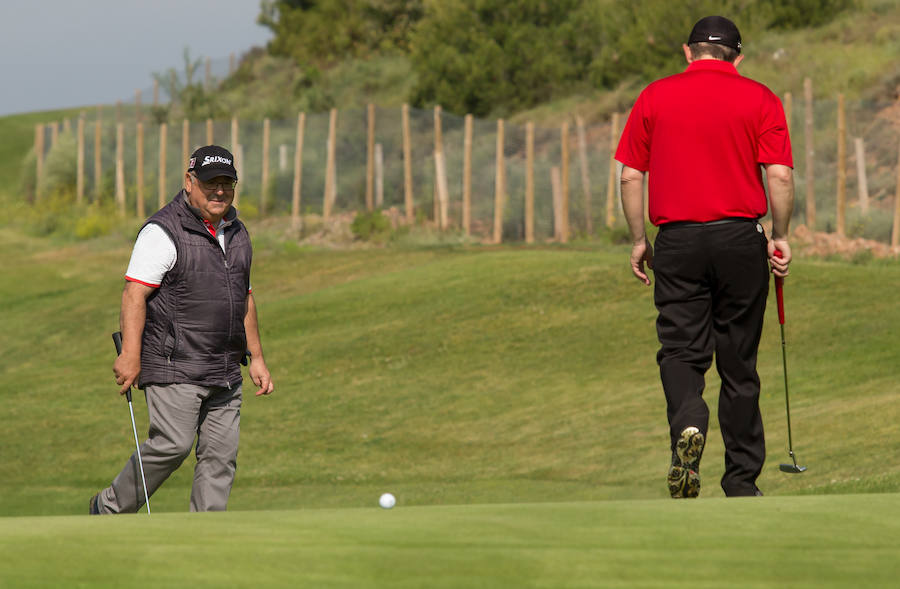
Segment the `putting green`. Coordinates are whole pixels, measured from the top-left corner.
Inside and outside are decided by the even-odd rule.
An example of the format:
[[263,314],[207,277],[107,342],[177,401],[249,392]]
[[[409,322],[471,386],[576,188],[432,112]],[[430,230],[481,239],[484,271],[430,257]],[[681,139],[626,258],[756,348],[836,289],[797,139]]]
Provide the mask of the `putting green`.
[[372,508],[159,515],[30,517],[0,519],[0,577],[8,587],[76,586],[81,587],[248,587],[271,586],[337,587],[736,587],[894,587],[900,567],[896,554],[900,533],[900,495],[861,495],[676,501],[670,500],[410,507],[399,506],[391,510]]

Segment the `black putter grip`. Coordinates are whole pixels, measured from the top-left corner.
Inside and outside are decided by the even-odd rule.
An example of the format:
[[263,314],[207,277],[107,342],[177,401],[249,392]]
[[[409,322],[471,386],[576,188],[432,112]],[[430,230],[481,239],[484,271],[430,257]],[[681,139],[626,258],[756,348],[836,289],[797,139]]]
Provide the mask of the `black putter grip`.
[[[116,332],[112,333],[112,338],[117,351],[117,355],[121,355],[122,349],[122,339],[121,332]],[[131,388],[129,387],[125,394],[128,402],[131,402],[132,400]]]

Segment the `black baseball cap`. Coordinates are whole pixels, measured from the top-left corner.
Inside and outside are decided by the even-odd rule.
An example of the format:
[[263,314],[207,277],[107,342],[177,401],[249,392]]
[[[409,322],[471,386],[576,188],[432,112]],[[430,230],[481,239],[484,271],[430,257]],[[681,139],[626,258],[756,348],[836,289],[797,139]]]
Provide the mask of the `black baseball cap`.
[[202,181],[208,181],[216,177],[225,176],[236,180],[238,179],[236,169],[234,165],[234,157],[229,151],[222,147],[214,145],[208,145],[197,149],[192,155],[188,164],[188,172],[192,172]]
[[708,16],[699,20],[694,26],[690,34],[688,45],[695,43],[710,43],[723,45],[735,49],[739,54],[742,48],[740,32],[734,23],[730,20],[721,16]]

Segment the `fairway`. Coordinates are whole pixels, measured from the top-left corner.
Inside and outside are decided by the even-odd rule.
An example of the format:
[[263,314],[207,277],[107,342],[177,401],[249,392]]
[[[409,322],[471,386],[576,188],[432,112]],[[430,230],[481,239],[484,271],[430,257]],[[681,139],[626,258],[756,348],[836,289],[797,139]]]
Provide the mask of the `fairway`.
[[197,514],[156,514],[152,516],[8,518],[0,520],[0,574],[8,587],[261,587],[524,587],[795,588],[894,587],[900,570],[896,547],[900,537],[900,498],[896,495],[841,496],[692,501],[630,501],[418,507],[335,509]]

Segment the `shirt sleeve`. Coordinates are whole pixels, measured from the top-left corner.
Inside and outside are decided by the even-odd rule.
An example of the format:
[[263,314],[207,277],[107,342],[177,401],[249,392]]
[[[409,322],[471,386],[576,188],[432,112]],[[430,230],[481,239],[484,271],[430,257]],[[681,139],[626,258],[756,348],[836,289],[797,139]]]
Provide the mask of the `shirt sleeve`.
[[648,171],[650,156],[650,126],[646,116],[647,89],[645,89],[639,96],[632,109],[625,126],[616,151],[615,159],[624,165],[643,172]]
[[792,150],[784,110],[780,100],[774,93],[767,92],[761,123],[758,145],[758,164],[781,164],[793,168]]
[[173,268],[177,260],[177,251],[174,243],[164,229],[153,222],[145,226],[138,235],[126,273],[125,280],[136,282],[155,288],[160,286],[166,273]]

